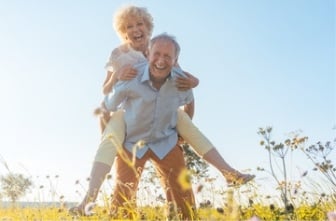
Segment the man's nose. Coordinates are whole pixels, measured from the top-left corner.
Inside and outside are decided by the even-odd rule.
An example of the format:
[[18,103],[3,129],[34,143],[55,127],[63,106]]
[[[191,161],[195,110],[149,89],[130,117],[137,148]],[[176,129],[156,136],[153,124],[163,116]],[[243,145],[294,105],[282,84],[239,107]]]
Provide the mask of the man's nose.
[[158,56],[158,62],[159,64],[163,64],[165,61],[164,57],[160,56],[159,58]]

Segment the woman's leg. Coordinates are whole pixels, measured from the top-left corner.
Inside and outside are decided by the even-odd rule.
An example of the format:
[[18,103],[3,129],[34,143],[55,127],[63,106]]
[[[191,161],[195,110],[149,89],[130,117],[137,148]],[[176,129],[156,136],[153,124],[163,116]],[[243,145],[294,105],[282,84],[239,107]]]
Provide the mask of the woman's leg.
[[233,168],[222,158],[220,154],[217,150],[216,148],[213,148],[203,155],[203,159],[215,166],[223,175],[225,178],[227,182],[228,186],[237,186],[242,185],[252,180],[256,176],[249,174],[244,174],[238,171]]
[[112,114],[110,119],[103,133],[102,137],[101,142],[97,150],[93,165],[91,171],[89,184],[87,192],[80,204],[70,209],[70,213],[74,213],[80,215],[85,215],[85,206],[90,202],[94,202],[98,195],[101,186],[106,176],[110,171],[118,151],[122,144],[125,136],[125,125],[123,115],[123,111],[120,110]]
[[177,130],[179,134],[186,142],[190,144],[197,154],[201,156],[201,157],[220,171],[226,179],[229,185],[239,185],[244,184],[254,178],[254,175],[247,174],[243,174],[231,167],[223,158],[214,146],[203,134],[192,122],[190,118],[183,110],[179,109],[178,111]]

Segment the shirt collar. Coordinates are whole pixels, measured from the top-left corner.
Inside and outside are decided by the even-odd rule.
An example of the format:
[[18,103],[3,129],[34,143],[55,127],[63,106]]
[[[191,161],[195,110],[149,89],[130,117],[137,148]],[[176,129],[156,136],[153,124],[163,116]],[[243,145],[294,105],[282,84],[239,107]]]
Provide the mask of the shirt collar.
[[[144,73],[142,76],[141,81],[142,83],[148,81],[149,83],[150,79],[149,66],[149,64],[147,64],[145,68]],[[167,78],[168,79],[172,79],[172,71]]]
[[149,68],[149,64],[147,64],[144,70],[144,74],[142,75],[141,82],[144,83],[142,82],[150,81]]

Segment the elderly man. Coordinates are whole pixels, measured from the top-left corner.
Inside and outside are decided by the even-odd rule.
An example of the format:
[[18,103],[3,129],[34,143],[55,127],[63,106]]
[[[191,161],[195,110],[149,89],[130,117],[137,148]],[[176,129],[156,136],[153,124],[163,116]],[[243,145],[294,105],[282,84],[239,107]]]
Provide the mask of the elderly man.
[[[116,111],[121,104],[125,112],[124,117],[126,125],[126,136],[122,148],[119,148],[119,154],[115,161],[116,173],[116,187],[113,194],[112,206],[116,212],[129,203],[134,202],[139,181],[142,171],[147,160],[151,160],[160,176],[169,203],[176,206],[180,212],[182,219],[193,219],[194,197],[191,189],[185,189],[178,183],[178,178],[182,171],[186,169],[183,153],[177,142],[178,139],[176,127],[177,119],[177,111],[180,106],[184,106],[186,111],[193,115],[193,94],[191,90],[184,91],[180,91],[176,88],[175,79],[180,76],[184,76],[183,71],[175,67],[180,50],[180,48],[174,37],[166,34],[162,34],[153,38],[149,45],[148,58],[148,62],[136,66],[138,73],[137,77],[129,81],[119,81],[115,86],[110,94],[105,97],[105,106],[108,111]],[[142,147],[136,148],[139,141],[142,143]],[[109,142],[102,142],[109,146]],[[104,133],[108,133],[108,129]],[[105,139],[109,139],[108,135]],[[135,152],[135,156],[131,155]],[[113,143],[113,133],[112,138]]]

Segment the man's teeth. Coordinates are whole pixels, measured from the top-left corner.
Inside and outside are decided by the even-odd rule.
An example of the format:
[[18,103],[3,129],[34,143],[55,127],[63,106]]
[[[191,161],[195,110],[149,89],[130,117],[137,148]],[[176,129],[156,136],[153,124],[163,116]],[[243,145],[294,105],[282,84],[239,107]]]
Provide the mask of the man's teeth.
[[156,65],[156,68],[161,70],[164,69],[164,66],[162,66]]

